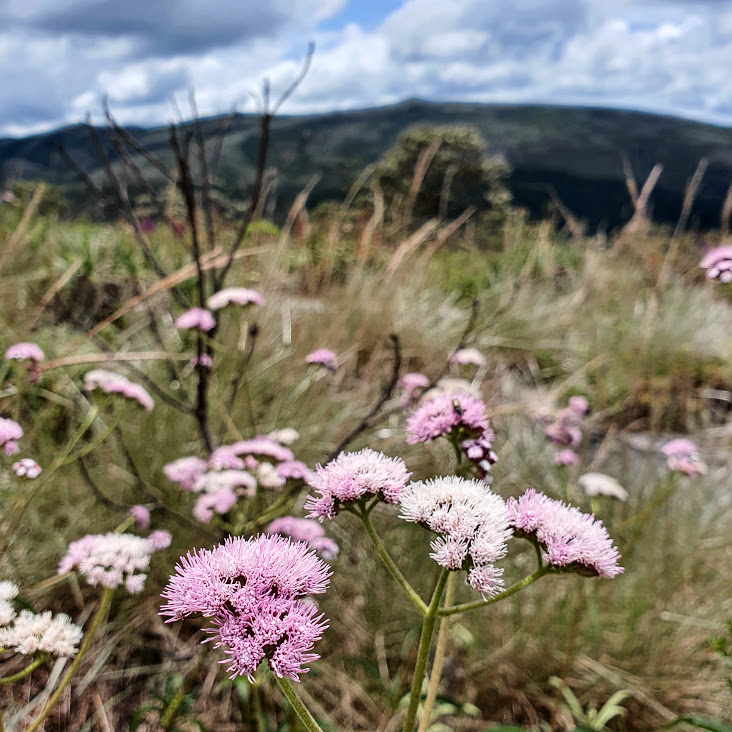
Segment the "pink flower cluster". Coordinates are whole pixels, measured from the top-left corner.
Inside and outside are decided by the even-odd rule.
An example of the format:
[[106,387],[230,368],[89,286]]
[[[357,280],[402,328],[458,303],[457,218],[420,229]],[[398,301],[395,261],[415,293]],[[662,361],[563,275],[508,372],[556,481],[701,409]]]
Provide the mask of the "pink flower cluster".
[[214,316],[209,310],[198,307],[194,307],[180,315],[175,321],[175,327],[182,330],[195,329],[205,332],[211,331],[215,327],[216,323]]
[[154,405],[154,401],[148,392],[140,385],[130,381],[121,374],[103,369],[95,369],[86,373],[83,380],[84,390],[89,391],[97,389],[109,394],[118,394],[138,402],[145,411],[151,411]]
[[23,430],[18,423],[12,420],[4,418],[0,418],[0,445],[8,457],[19,452],[18,440],[23,436]]
[[687,439],[679,438],[670,441],[663,446],[661,451],[667,458],[667,467],[673,472],[679,472],[693,478],[706,474],[708,469],[706,465],[701,458],[699,451],[695,444]]
[[320,523],[311,519],[286,516],[275,519],[270,523],[266,530],[268,534],[278,534],[289,537],[294,541],[301,541],[306,543],[325,560],[330,560],[335,558],[339,552],[339,548],[336,542],[325,535],[325,531]]
[[[577,448],[581,442],[582,436],[580,427],[582,420],[589,411],[589,405],[586,399],[580,396],[574,396],[569,399],[569,406],[558,411],[554,421],[545,428],[544,433],[550,441],[559,446]],[[571,464],[572,460],[566,453],[563,457],[565,461],[557,464]]]
[[451,364],[470,365],[474,365],[478,367],[485,366],[486,360],[482,353],[475,348],[464,348],[458,350],[450,357],[449,361]]
[[23,458],[12,465],[11,469],[14,474],[19,477],[23,477],[29,480],[33,480],[40,476],[42,469],[35,460],[28,458]]
[[507,503],[509,522],[517,536],[534,540],[544,550],[546,561],[553,567],[560,570],[576,572],[583,575],[610,578],[622,573],[623,569],[618,563],[620,556],[601,521],[529,488],[519,499],[510,498]]
[[723,283],[728,283],[732,282],[732,244],[728,244],[714,249],[708,252],[703,258],[699,266],[707,270],[706,275],[707,279],[718,279]]
[[29,361],[27,368],[29,378],[32,383],[38,383],[41,375],[40,364],[44,359],[44,354],[41,348],[35,343],[21,342],[10,346],[5,353],[5,358],[11,360]]
[[255,290],[240,287],[224,288],[213,295],[208,299],[207,304],[210,310],[219,310],[231,304],[243,307],[249,305],[262,306],[264,303],[264,299],[260,293]]
[[99,585],[112,589],[124,584],[127,591],[133,594],[141,592],[143,588],[152,553],[170,545],[171,537],[169,533],[164,531],[152,532],[148,539],[129,534],[110,533],[98,535],[88,535],[70,544],[67,553],[62,559],[58,568],[58,574],[65,574],[73,570],[78,570],[92,587]]
[[415,404],[424,391],[430,384],[428,377],[420,373],[405,373],[399,380],[397,385],[402,389],[402,396],[401,401],[402,405],[406,407]]
[[213,627],[207,630],[216,637],[215,647],[224,649],[231,677],[246,676],[252,683],[259,664],[266,659],[275,675],[299,680],[300,674],[307,672],[306,664],[318,658],[311,650],[327,627],[327,621],[307,596],[325,592],[329,581],[329,568],[306,544],[275,535],[249,538],[231,537],[211,550],[192,551],[181,559],[162,596],[167,602],[160,612],[171,622],[194,614],[213,619]]
[[[201,494],[193,510],[194,517],[203,523],[209,523],[215,514],[225,515],[232,509],[240,497],[253,497],[258,487],[281,490],[288,480],[306,481],[313,475],[305,464],[294,459],[293,451],[276,440],[277,432],[269,436],[262,435],[220,447],[213,451],[208,461],[193,456],[181,458],[164,466],[163,471],[168,479],[179,484],[182,490]],[[281,430],[284,440],[294,441],[298,436],[296,430]]]
[[336,354],[331,350],[323,348],[314,351],[307,355],[305,359],[306,363],[310,364],[319,365],[331,372],[335,373],[338,368],[338,359]]
[[438,478],[423,482],[411,483],[402,494],[400,518],[421,525],[440,535],[431,544],[432,551],[431,557],[441,566],[451,571],[468,570],[467,583],[485,597],[496,596],[503,588],[503,569],[495,567],[494,563],[505,556],[507,550],[506,543],[513,533],[509,525],[507,506],[501,497],[491,492],[482,481],[468,480],[455,476]]
[[398,503],[402,492],[410,476],[403,461],[398,458],[392,458],[371,449],[366,449],[353,453],[342,453],[324,467],[318,464],[309,485],[317,492],[316,496],[309,495],[306,500],[305,507],[309,512],[308,517],[321,520],[333,518],[342,507],[350,505],[362,500],[377,499],[392,504]]

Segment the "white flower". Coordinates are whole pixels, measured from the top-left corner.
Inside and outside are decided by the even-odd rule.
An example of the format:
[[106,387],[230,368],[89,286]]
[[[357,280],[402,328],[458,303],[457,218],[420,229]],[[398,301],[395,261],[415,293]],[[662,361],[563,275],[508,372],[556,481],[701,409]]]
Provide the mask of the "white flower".
[[288,427],[269,433],[268,437],[283,445],[289,446],[299,439],[300,435],[298,431],[293,428]]
[[32,655],[37,652],[46,652],[57,656],[70,657],[76,654],[78,645],[83,635],[82,629],[71,621],[67,615],[61,614],[55,616],[49,611],[37,614],[24,609],[17,618],[12,626],[0,630],[0,646],[5,646],[25,655]]
[[584,489],[588,496],[592,496],[604,495],[613,497],[624,502],[628,497],[628,493],[617,480],[607,475],[595,472],[590,472],[578,477],[578,484]]
[[285,485],[286,479],[280,476],[275,467],[272,463],[262,462],[257,468],[256,474],[257,480],[262,487],[275,489],[280,488]]
[[[9,601],[0,599],[0,628],[1,628],[9,624],[13,620],[15,616],[15,612],[13,607]],[[2,644],[0,642],[0,647]]]
[[4,600],[8,601],[14,598],[18,595],[18,587],[11,582],[7,581],[2,581],[0,584],[0,601]]

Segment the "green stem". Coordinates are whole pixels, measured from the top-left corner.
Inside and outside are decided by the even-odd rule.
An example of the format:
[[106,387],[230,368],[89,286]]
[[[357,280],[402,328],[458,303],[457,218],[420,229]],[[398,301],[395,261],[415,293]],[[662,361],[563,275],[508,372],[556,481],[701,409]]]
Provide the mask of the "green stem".
[[258,682],[251,685],[251,695],[252,707],[255,718],[257,732],[268,732],[268,726],[262,706],[261,695]]
[[[430,723],[430,719],[438,691],[447,643],[448,631],[451,618],[441,618],[427,692],[419,725],[418,732],[426,732]],[[445,591],[445,599],[443,605],[443,609],[451,606],[455,595],[457,576],[457,572],[450,572],[448,578]]]
[[395,580],[397,581],[411,600],[423,615],[427,615],[428,607],[412,587],[394,562],[380,538],[377,534],[369,515],[366,511],[361,512],[354,512],[361,520],[374,546],[382,561]]
[[13,675],[0,678],[0,685],[10,684],[22,679],[31,673],[43,663],[48,657],[46,654],[42,654],[35,659],[30,665]]
[[308,732],[323,732],[322,728],[313,717],[303,702],[295,688],[292,680],[287,677],[283,678],[275,677],[284,695],[291,706]]
[[429,605],[423,620],[417,658],[414,670],[410,694],[410,701],[403,727],[403,732],[413,732],[414,724],[418,710],[428,657],[440,602],[449,574],[448,570],[442,569]]
[[60,682],[58,687],[49,699],[39,715],[25,732],[35,732],[50,713],[60,698],[65,689],[71,681],[91,645],[93,639],[108,612],[114,591],[105,587],[100,604],[93,618],[79,650],[71,665]]
[[550,566],[545,565],[504,591],[493,597],[486,600],[480,600],[453,606],[439,610],[437,614],[441,617],[445,617],[484,607],[493,604],[510,596],[522,590],[553,570]]

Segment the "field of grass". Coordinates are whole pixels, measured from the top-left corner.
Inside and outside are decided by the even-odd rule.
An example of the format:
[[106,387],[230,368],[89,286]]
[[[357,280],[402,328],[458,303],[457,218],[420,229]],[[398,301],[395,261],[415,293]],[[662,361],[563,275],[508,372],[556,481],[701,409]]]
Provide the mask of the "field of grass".
[[[599,513],[620,551],[625,572],[613,580],[552,576],[495,606],[460,615],[449,627],[442,681],[429,730],[483,731],[502,724],[535,729],[573,729],[578,720],[549,679],[558,676],[573,690],[583,708],[600,707],[618,690],[627,690],[626,714],[596,728],[647,732],[686,714],[730,723],[732,706],[729,671],[709,644],[732,616],[731,522],[732,290],[704,279],[695,242],[660,229],[600,239],[575,239],[515,214],[489,242],[477,242],[463,229],[437,249],[383,228],[369,237],[341,210],[297,237],[263,225],[254,227],[231,271],[228,284],[257,289],[266,299],[262,308],[221,310],[213,351],[208,424],[216,446],[291,426],[301,434],[292,449],[310,468],[326,459],[372,409],[395,372],[391,333],[399,337],[401,371],[467,379],[485,402],[496,433],[493,491],[508,499],[531,487]],[[0,415],[23,425],[22,456],[33,456],[45,471],[35,482],[16,480],[5,457],[0,484],[0,579],[15,582],[27,607],[67,613],[79,623],[88,622],[101,596],[72,574],[57,578],[55,570],[70,541],[119,527],[134,503],[152,507],[152,528],[171,531],[172,546],[155,554],[143,594],[116,593],[106,623],[46,724],[46,730],[192,729],[300,730],[270,674],[262,669],[257,684],[227,679],[220,652],[205,644],[197,620],[166,625],[159,616],[161,592],[179,557],[193,547],[211,547],[235,526],[248,527],[278,498],[264,491],[233,515],[202,525],[190,516],[195,498],[164,478],[163,466],[181,456],[205,454],[197,421],[173,405],[194,400],[198,372],[188,364],[197,347],[192,333],[174,328],[174,319],[196,300],[194,269],[175,286],[148,294],[156,281],[128,226],[62,222],[36,215],[21,225],[22,207],[0,207],[0,242],[16,241],[11,257],[0,258],[0,318],[3,348],[19,341],[36,341],[47,355],[39,384],[30,383],[21,364],[5,360],[0,388]],[[323,526],[340,547],[328,592],[318,600],[331,625],[316,650],[321,656],[302,679],[302,695],[324,730],[400,730],[419,638],[420,616],[395,585],[354,516],[343,513]],[[455,472],[455,457],[447,444],[405,444],[406,411],[396,390],[348,449],[367,447],[403,458],[416,480]],[[396,510],[381,504],[373,520],[404,574],[425,597],[439,572],[428,556],[427,532],[397,519]],[[559,468],[534,414],[563,407],[573,394],[589,400],[579,468]],[[45,687],[57,682],[64,662],[51,660],[14,685],[0,685],[0,703],[6,730],[23,730]],[[149,414],[128,400],[82,390],[82,376],[93,367],[111,368],[146,386],[156,402]],[[670,477],[659,450],[666,440],[684,434],[696,442],[710,470],[702,478]],[[186,244],[162,225],[148,238],[166,274],[182,270],[191,260]],[[575,479],[589,469],[616,477],[630,494],[624,504],[605,497],[591,506]],[[507,585],[531,571],[532,552],[520,548],[505,562]],[[486,357],[485,367],[446,365],[460,340]],[[339,355],[335,374],[306,366],[305,355],[324,346]],[[167,708],[180,690],[179,720],[162,726],[154,704]],[[22,669],[18,656],[0,655],[0,678]],[[302,516],[306,489],[292,494],[292,514]],[[220,222],[217,237],[224,248],[234,233]],[[458,582],[456,603],[476,595]]]

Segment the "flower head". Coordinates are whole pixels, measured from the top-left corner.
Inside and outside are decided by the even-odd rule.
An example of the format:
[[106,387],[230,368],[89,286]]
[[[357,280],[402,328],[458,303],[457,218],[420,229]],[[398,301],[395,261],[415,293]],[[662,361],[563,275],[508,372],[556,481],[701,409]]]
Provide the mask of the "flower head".
[[582,475],[578,478],[578,483],[585,491],[587,495],[591,497],[601,495],[613,497],[622,501],[626,501],[628,497],[628,493],[616,479],[604,474],[593,472],[589,472]]
[[334,517],[342,507],[352,504],[362,498],[376,497],[390,504],[396,504],[410,476],[403,461],[398,458],[392,458],[370,449],[365,449],[355,453],[342,453],[324,467],[318,464],[314,475],[309,484],[320,495],[307,497],[305,507],[309,512],[309,518],[325,519]]
[[667,457],[689,457],[698,454],[699,450],[693,442],[684,438],[678,438],[668,442],[661,448],[661,452]]
[[193,516],[200,522],[205,524],[211,521],[214,513],[221,515],[225,515],[236,503],[238,498],[235,492],[229,488],[224,487],[216,491],[202,494],[198,499],[193,510]]
[[693,478],[707,473],[708,468],[702,459],[698,449],[694,443],[689,440],[683,438],[679,438],[670,441],[663,446],[661,450],[663,454],[667,457],[667,467],[673,472],[679,472]]
[[314,474],[305,463],[295,460],[283,461],[276,466],[276,471],[279,476],[286,479],[298,480],[310,483],[314,476]]
[[[16,613],[11,601],[18,595],[18,587],[14,584],[8,581],[0,581],[0,629],[12,622],[15,617]],[[0,642],[0,646],[4,645]]]
[[151,555],[157,547],[148,539],[129,534],[108,533],[100,535],[88,535],[70,544],[67,553],[62,559],[58,568],[58,574],[65,574],[75,569],[81,573],[91,586],[101,585],[108,588],[115,588],[123,584],[130,593],[134,594],[142,590]]
[[699,266],[707,270],[706,277],[709,279],[718,279],[724,283],[732,282],[732,245],[725,245],[716,248],[707,253],[701,261]]
[[452,571],[468,569],[468,583],[476,590],[485,596],[495,596],[503,587],[502,576],[503,570],[491,566],[506,554],[506,541],[512,536],[506,505],[501,497],[491,492],[483,482],[452,476],[409,484],[400,498],[401,508],[400,518],[421,525],[440,535],[431,545],[433,551],[430,556],[440,565]]
[[94,369],[84,374],[84,389],[88,391],[99,389],[106,393],[116,393],[138,402],[145,411],[151,411],[154,405],[154,401],[148,392],[140,385],[130,381],[121,374],[103,369]]
[[307,355],[305,359],[306,363],[319,365],[332,372],[336,371],[338,367],[338,362],[337,355],[331,350],[322,348],[314,351]]
[[295,541],[304,541],[324,559],[329,560],[335,558],[339,552],[339,548],[335,541],[326,536],[322,525],[317,521],[305,518],[298,518],[290,516],[284,516],[276,519],[270,523],[266,530],[268,534],[278,534],[289,537]]
[[620,556],[601,521],[574,508],[529,489],[518,499],[511,498],[507,501],[509,521],[517,535],[536,540],[544,551],[547,562],[556,568],[592,576],[611,578],[624,571],[618,563]]
[[291,427],[281,428],[266,435],[266,437],[279,443],[282,445],[291,445],[299,439],[300,435],[298,431]]
[[565,449],[556,453],[554,457],[554,464],[561,466],[576,466],[580,464],[580,459],[576,452],[570,449]]
[[30,458],[23,458],[12,465],[11,469],[14,474],[19,477],[23,477],[29,480],[34,480],[42,473],[42,469],[36,461]]
[[213,549],[194,551],[182,558],[162,595],[167,602],[160,613],[171,622],[194,614],[213,619],[213,627],[208,630],[215,636],[215,647],[224,648],[232,677],[243,675],[253,681],[256,669],[265,657],[276,676],[296,679],[308,670],[304,665],[319,657],[310,651],[328,624],[313,602],[306,601],[305,596],[324,592],[329,582],[329,569],[304,542],[295,543],[278,535],[260,536],[248,539],[231,537]]
[[151,519],[149,510],[145,506],[139,505],[135,505],[130,508],[129,513],[138,529],[145,530],[149,528]]
[[83,635],[82,629],[71,621],[67,615],[61,614],[55,616],[49,611],[38,614],[23,609],[15,619],[13,625],[0,629],[0,645],[14,650],[19,653],[26,655],[32,655],[38,652],[48,653],[61,657],[71,657],[76,655],[78,645]]
[[12,420],[4,418],[0,418],[0,446],[2,446],[5,454],[9,456],[17,453],[20,449],[17,442],[23,435],[23,430],[18,423]]
[[213,314],[208,310],[199,307],[195,307],[180,315],[175,321],[175,327],[182,330],[189,329],[196,329],[207,332],[213,329],[216,324]]
[[405,407],[414,404],[425,389],[430,383],[428,377],[420,373],[406,373],[398,380],[398,386],[403,390],[402,403]]
[[248,305],[262,306],[264,303],[264,299],[260,293],[255,290],[240,287],[224,288],[213,295],[208,299],[207,304],[210,310],[218,310],[232,304],[244,307]]
[[157,530],[150,533],[150,534],[147,538],[154,550],[159,551],[165,549],[170,546],[172,539],[170,532],[163,530]]
[[165,465],[163,471],[166,477],[172,482],[179,483],[182,490],[188,491],[192,490],[197,478],[207,470],[208,466],[207,462],[197,457],[191,456],[181,458]]
[[482,353],[477,348],[464,348],[456,351],[450,358],[450,364],[473,365],[480,367],[486,364],[486,360]]
[[10,346],[6,351],[5,356],[6,359],[21,360],[30,360],[40,364],[44,359],[44,354],[41,348],[36,343],[21,342]]
[[489,424],[484,403],[467,392],[456,392],[451,394],[439,393],[425,400],[407,421],[407,444],[430,441],[442,436],[462,431],[464,439],[477,436],[489,428]]
[[294,456],[293,452],[288,448],[283,446],[273,439],[266,436],[258,436],[251,439],[242,440],[232,444],[219,447],[212,453],[211,460],[227,454],[238,456],[243,455],[247,455],[270,458],[278,462],[293,460]]

